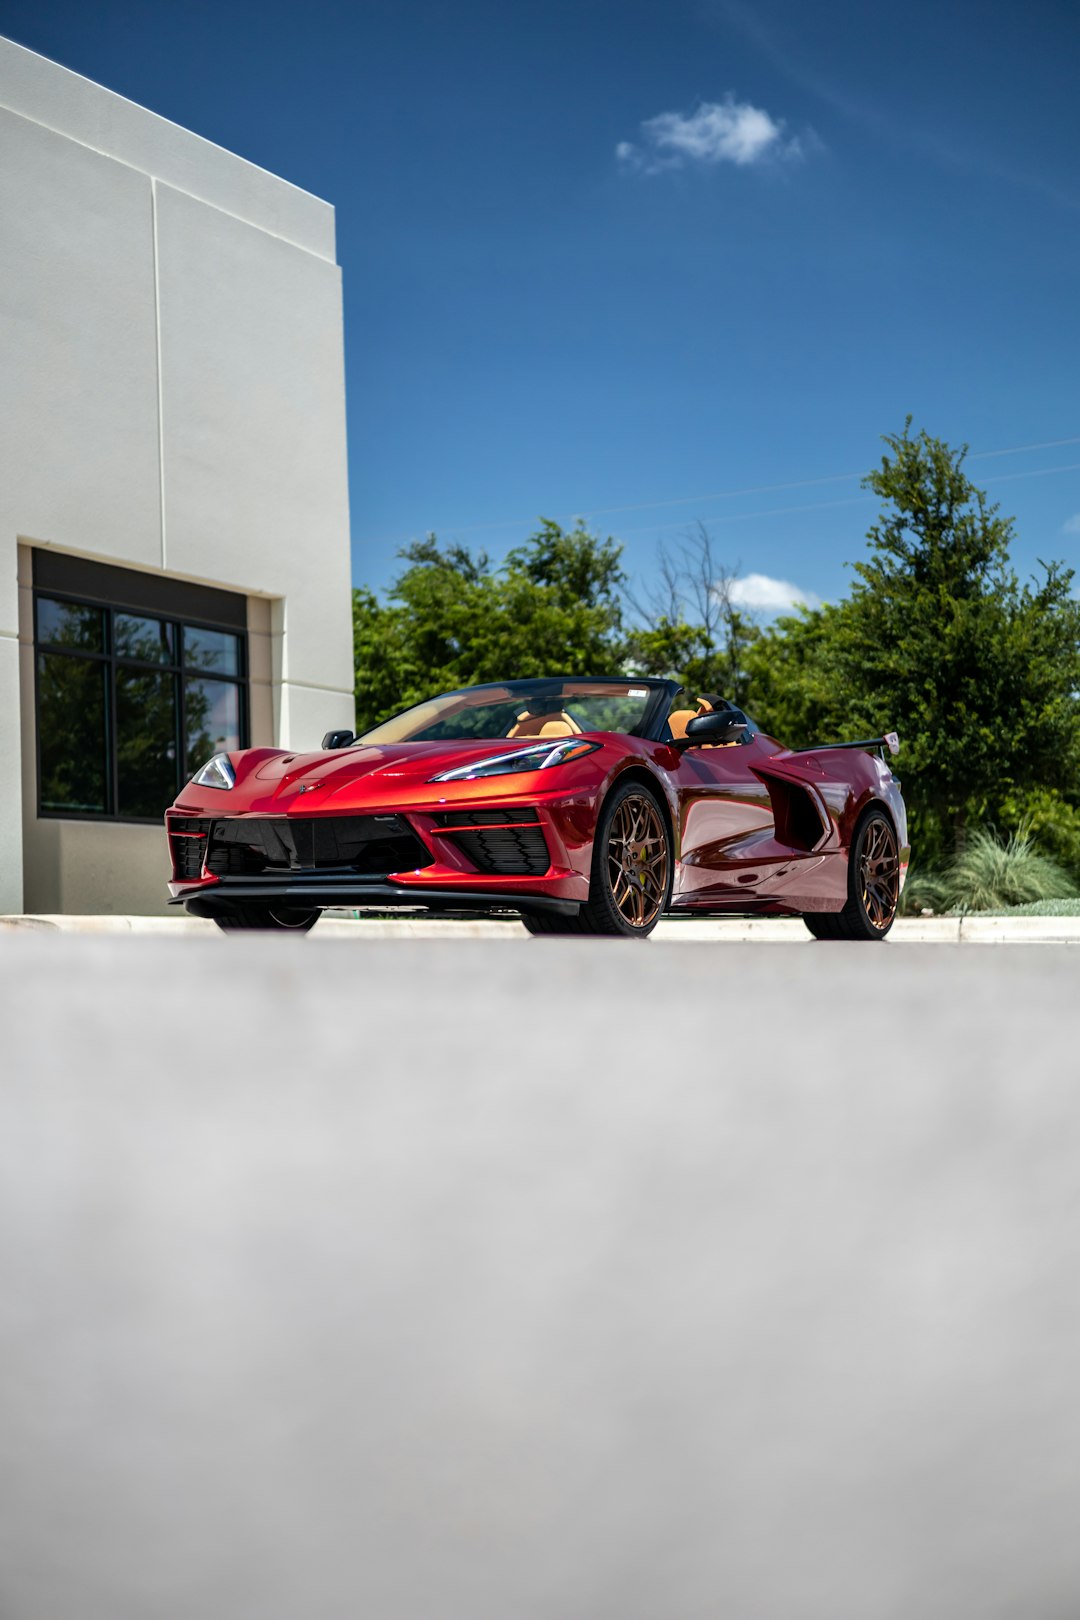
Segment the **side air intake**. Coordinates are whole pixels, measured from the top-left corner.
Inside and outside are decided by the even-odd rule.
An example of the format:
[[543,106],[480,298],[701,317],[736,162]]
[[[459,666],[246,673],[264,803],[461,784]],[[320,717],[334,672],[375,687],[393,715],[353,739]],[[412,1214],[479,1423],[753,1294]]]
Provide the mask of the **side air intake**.
[[812,793],[801,785],[762,773],[770,795],[775,825],[775,835],[778,842],[794,849],[811,852],[822,842],[829,830],[829,824]]
[[173,863],[173,881],[192,881],[200,878],[207,845],[207,837],[211,822],[202,819],[172,817],[168,824],[169,845]]

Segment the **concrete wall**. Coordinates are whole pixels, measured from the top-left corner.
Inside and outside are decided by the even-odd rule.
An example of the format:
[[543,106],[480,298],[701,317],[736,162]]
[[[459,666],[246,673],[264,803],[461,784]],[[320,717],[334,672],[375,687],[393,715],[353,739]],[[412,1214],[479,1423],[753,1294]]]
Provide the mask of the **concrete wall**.
[[[329,205],[21,47],[0,41],[0,758],[20,757],[17,544],[41,545],[276,599],[274,611],[259,609],[260,692],[251,699],[261,739],[299,747],[353,718],[341,285]],[[0,912],[22,908],[22,792],[14,770],[0,774]],[[71,822],[66,837],[94,857],[102,830]],[[129,850],[149,881],[151,872],[133,828]]]

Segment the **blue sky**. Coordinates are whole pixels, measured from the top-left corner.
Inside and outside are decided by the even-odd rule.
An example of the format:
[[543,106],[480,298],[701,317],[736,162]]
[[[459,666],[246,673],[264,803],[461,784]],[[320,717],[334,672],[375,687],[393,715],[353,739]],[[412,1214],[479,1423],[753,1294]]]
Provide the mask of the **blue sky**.
[[979,454],[970,471],[1019,522],[1015,559],[1024,572],[1041,556],[1080,561],[1080,276],[1080,7],[1072,0],[885,4],[868,0],[384,0],[263,0],[0,0],[0,31],[334,202],[344,276],[354,579],[380,587],[394,575],[396,547],[429,530],[500,556],[544,515],[588,522],[623,541],[630,570],[647,579],[658,547],[702,519],[752,602],[784,599],[778,580],[826,599],[841,594],[875,508],[857,482],[905,417]]

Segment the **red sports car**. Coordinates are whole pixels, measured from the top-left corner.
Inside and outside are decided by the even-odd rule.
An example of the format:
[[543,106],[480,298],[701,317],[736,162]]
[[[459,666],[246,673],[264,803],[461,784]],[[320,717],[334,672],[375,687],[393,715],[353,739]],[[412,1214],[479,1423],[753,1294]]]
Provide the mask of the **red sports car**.
[[791,750],[760,732],[750,717],[716,694],[690,699],[677,683],[666,679],[554,677],[476,686],[434,697],[363,734],[329,732],[314,754],[264,748],[215,755],[189,782],[165,817],[173,865],[172,900],[228,929],[310,929],[326,906],[517,912],[530,933],[646,937],[664,913],[800,915],[818,939],[882,939],[892,924],[908,861],[905,803],[884,755],[898,746],[895,737]]

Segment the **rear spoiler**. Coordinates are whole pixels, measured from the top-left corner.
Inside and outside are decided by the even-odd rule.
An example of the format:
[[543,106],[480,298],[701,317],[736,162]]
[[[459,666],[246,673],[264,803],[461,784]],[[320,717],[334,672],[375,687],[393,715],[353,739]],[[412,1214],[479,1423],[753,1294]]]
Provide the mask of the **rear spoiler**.
[[829,750],[864,749],[879,749],[883,759],[886,748],[891,756],[896,756],[901,748],[897,732],[890,732],[880,737],[861,740],[818,745],[797,751],[814,753]]

